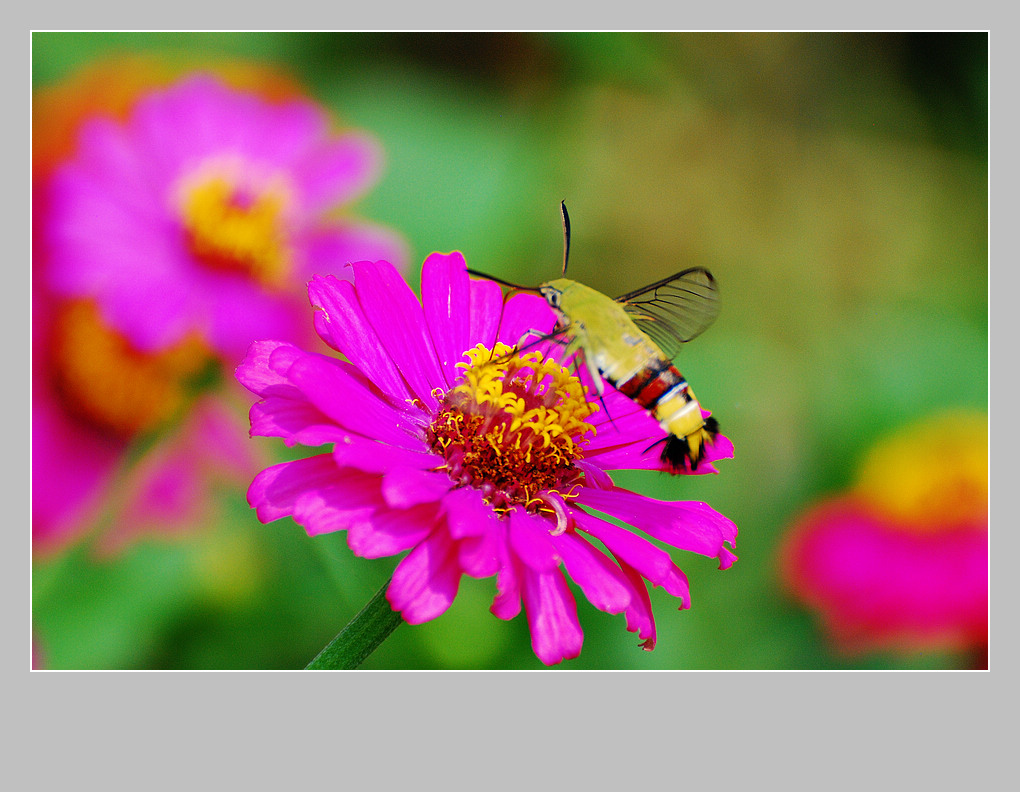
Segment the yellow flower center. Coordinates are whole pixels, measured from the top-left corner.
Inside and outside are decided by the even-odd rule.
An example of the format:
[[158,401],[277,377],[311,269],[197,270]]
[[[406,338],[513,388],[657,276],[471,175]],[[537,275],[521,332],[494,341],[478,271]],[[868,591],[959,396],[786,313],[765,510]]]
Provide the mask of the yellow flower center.
[[203,344],[192,336],[160,354],[144,353],[134,348],[128,341],[104,324],[95,305],[86,300],[67,303],[53,323],[50,349],[53,381],[56,390],[68,411],[96,427],[125,439],[156,427],[169,418],[182,406],[186,396],[187,380],[199,373],[211,358]]
[[492,351],[480,344],[466,353],[469,362],[456,364],[465,370],[463,380],[446,394],[428,434],[433,449],[444,456],[446,470],[455,481],[478,488],[497,512],[505,513],[516,504],[531,510],[555,514],[558,524],[565,527],[562,501],[574,498],[583,478],[573,463],[582,457],[582,446],[596,430],[585,420],[598,408],[586,399],[586,387],[557,362],[536,351],[517,357],[513,348],[498,342]]
[[988,427],[986,414],[959,411],[945,413],[909,428],[876,445],[864,461],[859,474],[856,491],[891,517],[912,530],[935,532],[967,525],[987,525],[988,501]]
[[205,266],[215,271],[244,274],[267,286],[283,287],[292,268],[293,255],[287,231],[288,224],[287,211],[292,202],[286,182],[281,176],[261,176],[251,169],[245,171],[237,164],[228,160],[209,163],[183,181],[181,187],[180,210],[189,252]]

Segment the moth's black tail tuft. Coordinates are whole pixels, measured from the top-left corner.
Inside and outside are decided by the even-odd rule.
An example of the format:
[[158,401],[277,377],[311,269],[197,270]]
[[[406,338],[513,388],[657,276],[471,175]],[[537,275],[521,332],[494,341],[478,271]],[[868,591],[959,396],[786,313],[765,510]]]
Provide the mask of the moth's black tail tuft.
[[662,461],[668,465],[674,473],[684,472],[687,468],[696,470],[699,462],[703,457],[705,445],[711,443],[719,431],[719,424],[712,416],[705,420],[704,426],[690,435],[683,437],[673,435],[667,436],[661,456]]
[[[685,469],[685,460],[690,459],[690,449],[686,438],[671,435],[666,438],[661,457],[662,461],[668,465],[674,473],[679,472]],[[696,462],[692,461],[691,468],[696,467]]]

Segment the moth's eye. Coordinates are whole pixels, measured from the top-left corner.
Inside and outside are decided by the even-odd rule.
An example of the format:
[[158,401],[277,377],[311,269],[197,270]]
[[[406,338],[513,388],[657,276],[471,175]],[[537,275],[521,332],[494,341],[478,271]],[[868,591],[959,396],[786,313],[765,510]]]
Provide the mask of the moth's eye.
[[546,296],[549,303],[552,307],[556,308],[560,308],[560,301],[561,293],[557,291],[550,291]]

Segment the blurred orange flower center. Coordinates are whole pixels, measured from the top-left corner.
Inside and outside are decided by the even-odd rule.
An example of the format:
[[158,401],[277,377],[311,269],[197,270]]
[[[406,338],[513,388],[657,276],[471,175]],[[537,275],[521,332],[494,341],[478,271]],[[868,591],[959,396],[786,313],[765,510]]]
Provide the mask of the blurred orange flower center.
[[[219,272],[243,274],[267,286],[279,287],[284,285],[291,271],[293,255],[288,236],[287,210],[291,203],[290,194],[283,179],[277,177],[258,178],[238,165],[214,163],[202,167],[182,183],[181,213],[189,251],[202,265]],[[240,173],[248,173],[246,178],[241,178]]]
[[970,526],[986,531],[988,511],[988,433],[987,415],[959,411],[940,415],[887,439],[875,447],[864,461],[859,474],[856,491],[890,517],[905,527],[922,532],[932,532]]
[[517,357],[512,347],[499,343],[492,351],[480,344],[466,353],[470,362],[457,364],[464,369],[464,380],[445,395],[440,411],[430,428],[429,437],[433,449],[444,455],[450,477],[481,490],[486,500],[501,514],[517,503],[530,510],[556,514],[558,523],[565,518],[561,501],[572,498],[580,484],[580,474],[572,464],[581,457],[583,439],[596,430],[585,421],[597,408],[587,400],[584,385],[553,359],[544,360],[540,351]]
[[75,301],[67,304],[58,315],[52,327],[51,348],[54,385],[69,411],[91,424],[124,439],[154,428],[172,416],[183,404],[186,394],[187,379],[200,371],[211,358],[204,345],[195,338],[190,338],[159,354],[141,352],[103,323],[94,304],[87,301]]

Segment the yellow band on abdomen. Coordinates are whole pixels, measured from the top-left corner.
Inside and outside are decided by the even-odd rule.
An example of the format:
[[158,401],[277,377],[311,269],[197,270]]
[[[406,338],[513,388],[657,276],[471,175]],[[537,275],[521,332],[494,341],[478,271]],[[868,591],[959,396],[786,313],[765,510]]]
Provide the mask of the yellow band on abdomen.
[[682,397],[675,397],[660,402],[655,409],[654,414],[664,428],[669,432],[680,437],[686,437],[699,429],[704,423],[701,414],[700,405],[696,399],[689,399]]

